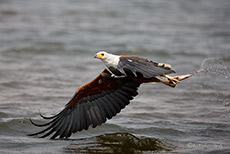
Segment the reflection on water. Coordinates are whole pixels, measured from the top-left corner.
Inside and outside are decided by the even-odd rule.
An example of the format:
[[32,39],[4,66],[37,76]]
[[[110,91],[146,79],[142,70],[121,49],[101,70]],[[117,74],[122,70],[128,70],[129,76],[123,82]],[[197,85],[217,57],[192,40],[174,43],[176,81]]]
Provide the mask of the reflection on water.
[[131,134],[127,133],[116,133],[112,134],[108,134],[97,136],[92,138],[82,139],[81,138],[80,143],[76,144],[76,143],[71,144],[63,150],[67,153],[74,153],[72,152],[79,153],[104,153],[102,154],[109,153],[122,153],[126,154],[131,153],[138,153],[146,151],[169,151],[174,148],[173,147],[173,146],[165,142],[155,138],[141,137],[139,138]]

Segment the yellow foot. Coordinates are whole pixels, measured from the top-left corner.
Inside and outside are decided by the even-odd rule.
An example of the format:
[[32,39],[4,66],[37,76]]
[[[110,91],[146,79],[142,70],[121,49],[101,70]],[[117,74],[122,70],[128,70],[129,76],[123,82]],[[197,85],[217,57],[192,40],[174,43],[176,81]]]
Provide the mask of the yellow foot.
[[168,82],[172,82],[174,84],[180,83],[180,81],[178,77],[179,76],[171,77],[167,75],[163,75],[166,79]]

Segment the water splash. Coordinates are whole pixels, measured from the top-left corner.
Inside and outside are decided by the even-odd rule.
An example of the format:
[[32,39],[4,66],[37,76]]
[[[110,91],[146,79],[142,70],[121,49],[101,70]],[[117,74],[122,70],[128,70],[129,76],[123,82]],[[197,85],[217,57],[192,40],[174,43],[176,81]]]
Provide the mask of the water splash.
[[212,57],[210,58],[206,58],[202,63],[199,70],[197,71],[198,73],[201,72],[207,74],[208,74],[209,78],[208,80],[212,82],[203,82],[199,85],[203,88],[211,90],[215,93],[212,94],[212,96],[206,98],[206,101],[221,103],[225,108],[226,106],[226,111],[228,116],[224,115],[223,117],[228,117],[227,119],[229,118],[230,108],[230,99],[228,90],[229,90],[228,86],[229,84],[228,80],[230,77],[230,69],[229,64],[226,63],[222,58]]
[[210,57],[212,58],[208,58],[204,59],[204,60],[201,65],[199,70],[196,72],[200,73],[198,72],[203,72],[213,75],[217,75],[225,78],[228,79],[230,78],[230,69],[227,64],[228,63],[226,63],[220,58],[214,57]]

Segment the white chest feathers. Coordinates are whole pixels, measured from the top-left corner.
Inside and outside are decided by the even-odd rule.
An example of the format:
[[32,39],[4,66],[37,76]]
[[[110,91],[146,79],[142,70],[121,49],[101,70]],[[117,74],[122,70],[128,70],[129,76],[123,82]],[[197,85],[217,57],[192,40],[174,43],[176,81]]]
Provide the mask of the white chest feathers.
[[101,59],[106,66],[107,67],[109,68],[110,67],[118,68],[117,67],[120,60],[120,56],[111,54],[107,54],[106,56]]

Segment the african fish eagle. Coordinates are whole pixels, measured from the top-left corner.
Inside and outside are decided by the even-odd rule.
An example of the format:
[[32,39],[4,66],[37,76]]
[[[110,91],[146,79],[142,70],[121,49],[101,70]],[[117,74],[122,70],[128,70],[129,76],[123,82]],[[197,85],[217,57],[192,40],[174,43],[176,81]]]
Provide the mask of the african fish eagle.
[[118,113],[138,94],[137,91],[139,86],[143,83],[160,82],[172,87],[174,87],[182,80],[190,77],[194,74],[191,74],[171,77],[167,74],[175,73],[169,64],[157,63],[134,55],[120,56],[108,53],[104,51],[100,51],[94,57],[99,59],[105,64],[106,68],[94,79],[90,82],[78,88],[75,94],[62,111],[56,115],[50,117],[46,117],[40,114],[43,119],[49,120],[49,122],[42,124],[35,123],[30,119],[32,124],[39,127],[47,127],[39,132],[28,135],[32,136],[40,134],[42,138],[52,134],[51,139],[55,139],[58,135],[61,138],[67,138],[71,136],[71,134],[83,130],[87,130],[90,126],[95,127],[105,123],[107,119],[110,119]]

